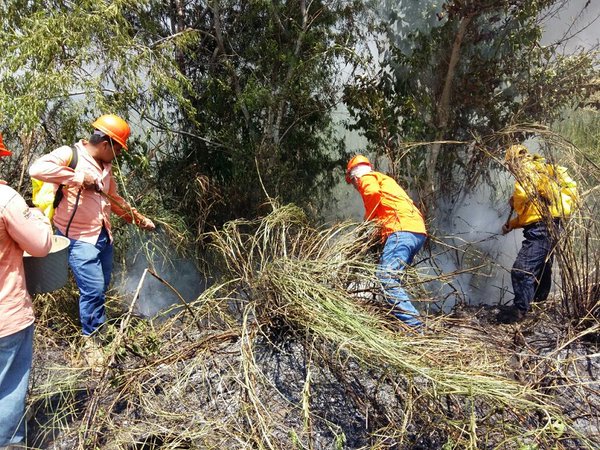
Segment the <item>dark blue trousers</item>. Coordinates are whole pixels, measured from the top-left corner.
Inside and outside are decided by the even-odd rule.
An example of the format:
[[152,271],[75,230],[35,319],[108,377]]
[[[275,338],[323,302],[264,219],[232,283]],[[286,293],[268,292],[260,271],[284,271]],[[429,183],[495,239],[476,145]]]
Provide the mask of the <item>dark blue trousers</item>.
[[554,231],[550,232],[546,223],[539,222],[526,226],[523,231],[524,240],[511,271],[511,276],[514,295],[514,305],[522,311],[527,312],[532,301],[542,301],[547,299],[551,288],[551,276],[553,260],[553,250],[556,238],[561,228],[559,220],[554,220]]

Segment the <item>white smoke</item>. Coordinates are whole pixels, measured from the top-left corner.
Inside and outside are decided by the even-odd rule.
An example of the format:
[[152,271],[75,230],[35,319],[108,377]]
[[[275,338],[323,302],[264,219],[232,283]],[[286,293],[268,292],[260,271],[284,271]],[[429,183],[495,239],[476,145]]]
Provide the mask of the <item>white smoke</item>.
[[426,287],[439,301],[433,304],[446,311],[460,303],[471,305],[507,303],[513,297],[510,276],[510,269],[519,250],[522,239],[522,230],[515,230],[505,235],[501,234],[502,225],[507,221],[510,210],[507,201],[512,192],[512,181],[508,175],[503,173],[498,175],[494,189],[488,185],[481,185],[457,204],[452,205],[442,202],[437,210],[442,214],[435,221],[431,246],[431,258],[422,262],[419,270],[431,276],[445,275],[444,279],[431,282]]
[[[186,302],[194,301],[206,289],[207,283],[206,278],[200,272],[192,260],[181,258],[168,249],[164,249],[163,242],[169,242],[159,230],[150,234],[141,235],[137,232],[135,238],[129,240],[129,245],[123,266],[115,278],[115,283],[119,292],[131,301],[145,269],[150,268],[160,277],[172,286]],[[151,318],[176,305],[182,305],[178,295],[171,289],[156,278],[147,273],[134,309],[135,313],[144,317]]]

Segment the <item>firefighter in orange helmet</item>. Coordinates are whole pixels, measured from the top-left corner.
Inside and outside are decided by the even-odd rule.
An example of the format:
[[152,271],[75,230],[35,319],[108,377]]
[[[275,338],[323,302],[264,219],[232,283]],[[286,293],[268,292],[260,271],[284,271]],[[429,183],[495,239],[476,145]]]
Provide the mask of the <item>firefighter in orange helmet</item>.
[[393,314],[399,319],[413,328],[420,328],[422,324],[419,318],[419,313],[411,302],[408,295],[397,279],[399,272],[412,263],[413,259],[425,242],[427,234],[423,216],[405,191],[392,178],[374,170],[369,160],[364,155],[356,155],[348,162],[346,172],[346,182],[353,185],[362,197],[365,209],[365,220],[373,220],[379,225],[384,246],[380,259],[377,274],[383,286],[386,299],[394,308]]
[[[79,309],[83,335],[91,336],[106,320],[104,305],[106,291],[111,278],[113,261],[113,239],[111,231],[110,215],[113,213],[145,230],[155,229],[153,222],[132,208],[117,192],[117,185],[112,172],[112,162],[123,150],[127,150],[127,141],[130,135],[130,128],[126,121],[114,114],[104,114],[92,123],[94,130],[89,139],[79,141],[72,146],[62,146],[35,161],[28,172],[33,178],[63,186],[64,198],[56,208],[53,221],[58,233],[70,238],[69,263],[80,291]],[[74,169],[69,166],[76,156],[77,163]]]

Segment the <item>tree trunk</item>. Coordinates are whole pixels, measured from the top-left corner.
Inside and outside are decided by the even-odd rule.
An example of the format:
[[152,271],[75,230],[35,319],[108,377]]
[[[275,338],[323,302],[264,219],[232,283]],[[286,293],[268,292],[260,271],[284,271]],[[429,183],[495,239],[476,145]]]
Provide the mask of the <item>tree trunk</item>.
[[[308,28],[308,12],[305,0],[300,0],[299,3],[300,13],[302,20],[302,25],[295,44],[294,50],[294,54],[296,58],[300,57],[303,41]],[[273,142],[276,147],[280,144],[281,130],[281,124],[287,108],[287,102],[285,99],[285,95],[283,95],[279,103],[276,114],[276,118],[273,130]],[[286,77],[280,89],[282,94],[284,94],[293,76],[295,67],[293,63],[290,63]]]
[[[227,56],[222,30],[220,13],[219,0],[211,2],[210,7],[213,14],[213,20],[216,42],[218,51],[223,59],[223,64],[230,72],[237,98],[241,98],[242,94],[241,86],[235,68]],[[240,107],[244,116],[245,121],[248,127],[250,134],[252,134],[251,120],[249,112],[244,102],[240,102]]]
[[442,92],[438,102],[435,125],[437,130],[434,142],[431,147],[427,163],[427,170],[428,174],[427,179],[428,186],[432,193],[435,192],[436,184],[436,168],[441,146],[440,141],[445,138],[450,114],[450,98],[457,64],[459,60],[462,43],[468,27],[473,18],[473,15],[467,15],[461,19],[457,33],[453,44],[450,58]]

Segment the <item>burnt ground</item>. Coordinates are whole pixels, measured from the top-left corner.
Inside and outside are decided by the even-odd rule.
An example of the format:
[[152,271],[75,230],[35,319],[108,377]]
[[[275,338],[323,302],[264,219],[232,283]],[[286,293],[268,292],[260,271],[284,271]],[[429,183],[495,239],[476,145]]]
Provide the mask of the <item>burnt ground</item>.
[[[108,449],[253,448],[260,446],[256,437],[268,435],[273,448],[289,448],[295,442],[298,448],[328,449],[341,448],[348,449],[369,448],[448,449],[449,438],[426,417],[415,412],[401,435],[392,431],[381,439],[382,430],[390,431],[389,413],[406,407],[406,393],[415,387],[395,378],[383,367],[370,367],[345,356],[326,344],[309,346],[289,330],[264,330],[252,336],[244,336],[230,330],[211,331],[175,326],[160,331],[147,321],[135,319],[130,326],[139,331],[122,345],[109,370],[96,373],[83,364],[77,350],[77,338],[61,339],[44,329],[38,330],[28,422],[28,443],[30,448],[49,449],[97,448]],[[515,325],[501,325],[496,322],[498,307],[467,307],[456,310],[442,322],[435,322],[427,333],[437,333],[442,327],[447,332],[479,336],[488,343],[512,354],[506,374],[544,394],[570,419],[574,432],[600,443],[600,392],[598,384],[600,356],[595,332],[583,333],[562,319],[557,303],[538,304],[524,321]],[[569,438],[552,448],[584,448],[576,438]],[[92,402],[96,405],[94,420],[87,418]],[[497,442],[481,443],[479,448],[497,448]],[[252,347],[247,346],[248,339],[255,341]],[[263,424],[264,430],[258,429],[256,424]],[[519,448],[508,445],[499,448]]]
[[598,326],[588,327],[580,327],[566,320],[558,303],[558,298],[541,303],[533,303],[531,312],[522,322],[512,325],[498,324],[497,314],[503,308],[496,306],[467,307],[455,312],[451,315],[458,318],[456,325],[460,330],[465,327],[475,333],[488,334],[494,337],[494,341],[512,353],[511,364],[507,371],[514,379],[530,386],[551,397],[567,417],[571,419],[574,427],[584,436],[600,436],[600,335]]

